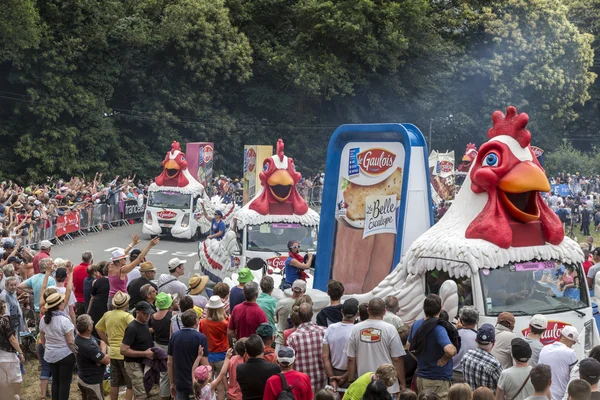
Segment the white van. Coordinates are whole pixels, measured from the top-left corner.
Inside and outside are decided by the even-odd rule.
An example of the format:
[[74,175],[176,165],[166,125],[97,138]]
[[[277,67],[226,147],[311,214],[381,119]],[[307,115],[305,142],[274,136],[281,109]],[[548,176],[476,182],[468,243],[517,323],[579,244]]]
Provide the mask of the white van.
[[180,188],[159,187],[152,188],[152,185],[149,190],[145,215],[143,222],[143,233],[150,235],[168,234],[176,238],[197,240],[202,230],[199,222],[195,217],[198,205],[201,200],[201,193],[188,191],[184,192],[178,189]]

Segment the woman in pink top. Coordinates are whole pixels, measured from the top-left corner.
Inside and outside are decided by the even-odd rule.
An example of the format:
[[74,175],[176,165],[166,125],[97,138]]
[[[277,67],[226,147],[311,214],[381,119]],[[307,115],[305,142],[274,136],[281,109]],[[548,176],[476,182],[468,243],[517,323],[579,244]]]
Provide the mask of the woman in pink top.
[[136,259],[127,264],[126,265],[127,252],[139,242],[139,235],[134,234],[132,243],[128,246],[127,250],[119,249],[112,252],[111,264],[109,264],[108,273],[108,278],[110,287],[108,301],[108,306],[111,310],[112,298],[119,291],[126,293],[127,291],[127,274],[135,268],[145,257],[151,248],[158,244],[160,240],[159,240],[158,236],[151,240],[144,250],[140,254]]

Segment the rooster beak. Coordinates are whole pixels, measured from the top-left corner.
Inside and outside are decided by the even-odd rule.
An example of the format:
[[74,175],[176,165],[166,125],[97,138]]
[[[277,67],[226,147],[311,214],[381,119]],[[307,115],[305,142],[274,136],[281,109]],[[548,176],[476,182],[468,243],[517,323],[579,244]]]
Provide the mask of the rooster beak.
[[530,161],[526,161],[518,164],[499,181],[498,187],[503,191],[507,193],[521,193],[533,191],[545,192],[549,192],[551,189],[547,178],[541,168],[540,168]]
[[164,168],[167,173],[167,177],[172,179],[176,176],[180,169],[180,166],[173,160],[168,160],[165,165]]
[[294,181],[292,177],[287,170],[278,169],[268,178],[267,183],[271,192],[271,193],[278,202],[282,202],[286,201],[289,197],[291,193],[291,189],[294,185]]
[[473,159],[473,158],[467,155],[464,155],[462,158],[462,162],[472,161]]

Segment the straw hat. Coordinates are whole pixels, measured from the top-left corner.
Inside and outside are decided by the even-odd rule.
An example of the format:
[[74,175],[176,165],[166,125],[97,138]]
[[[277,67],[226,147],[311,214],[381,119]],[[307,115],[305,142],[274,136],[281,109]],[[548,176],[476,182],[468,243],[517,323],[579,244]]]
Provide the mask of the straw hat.
[[59,293],[52,293],[46,300],[46,309],[50,309],[57,306],[63,302],[64,300],[64,295]]
[[112,303],[113,307],[117,308],[121,308],[130,301],[130,297],[129,294],[121,292],[122,291],[117,291],[114,296],[112,300]]
[[205,287],[209,279],[208,276],[203,276],[195,275],[189,279],[189,288],[188,292],[192,295],[196,295],[202,292],[202,291]]
[[206,303],[206,308],[211,309],[215,309],[222,308],[225,306],[220,297],[216,295],[212,296],[211,296],[207,304]]
[[151,262],[142,262],[139,271],[141,273],[145,272],[156,271],[156,269]]

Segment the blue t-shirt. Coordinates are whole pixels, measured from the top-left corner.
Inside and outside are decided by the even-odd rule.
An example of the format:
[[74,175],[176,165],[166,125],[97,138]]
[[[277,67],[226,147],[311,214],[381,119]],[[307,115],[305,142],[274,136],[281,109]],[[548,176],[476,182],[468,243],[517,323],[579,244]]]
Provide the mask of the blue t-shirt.
[[229,302],[230,306],[230,313],[236,305],[241,304],[245,300],[244,296],[243,289],[236,286],[230,290]]
[[[32,276],[24,282],[28,288],[32,289],[34,293],[34,307],[35,311],[40,311],[39,303],[40,297],[40,293],[44,277],[44,274],[40,273]],[[47,287],[56,286],[56,282],[54,278],[50,276],[48,279]]]
[[291,284],[296,280],[298,279],[299,275],[299,269],[291,265],[290,264],[292,260],[292,257],[288,257],[285,262],[285,281]]
[[193,364],[198,354],[198,348],[201,344],[203,348],[203,355],[209,357],[208,342],[206,337],[195,329],[189,328],[185,328],[174,333],[169,342],[168,351],[168,355],[173,357],[174,365],[175,384],[178,391],[185,391],[190,392],[193,390],[191,377]]
[[225,224],[222,220],[218,223],[213,217],[211,227],[211,234],[217,234],[219,231],[224,232],[219,236],[217,236],[212,239],[214,239],[221,240],[223,237],[226,229]]
[[[453,371],[453,363],[452,359],[443,367],[437,366],[437,361],[445,354],[443,348],[449,344],[452,344],[445,328],[441,325],[437,325],[426,338],[425,351],[417,357],[418,366],[417,375],[422,378],[434,380],[451,380]],[[412,342],[413,335],[418,331],[424,320],[420,319],[414,323],[411,329],[408,341]]]

